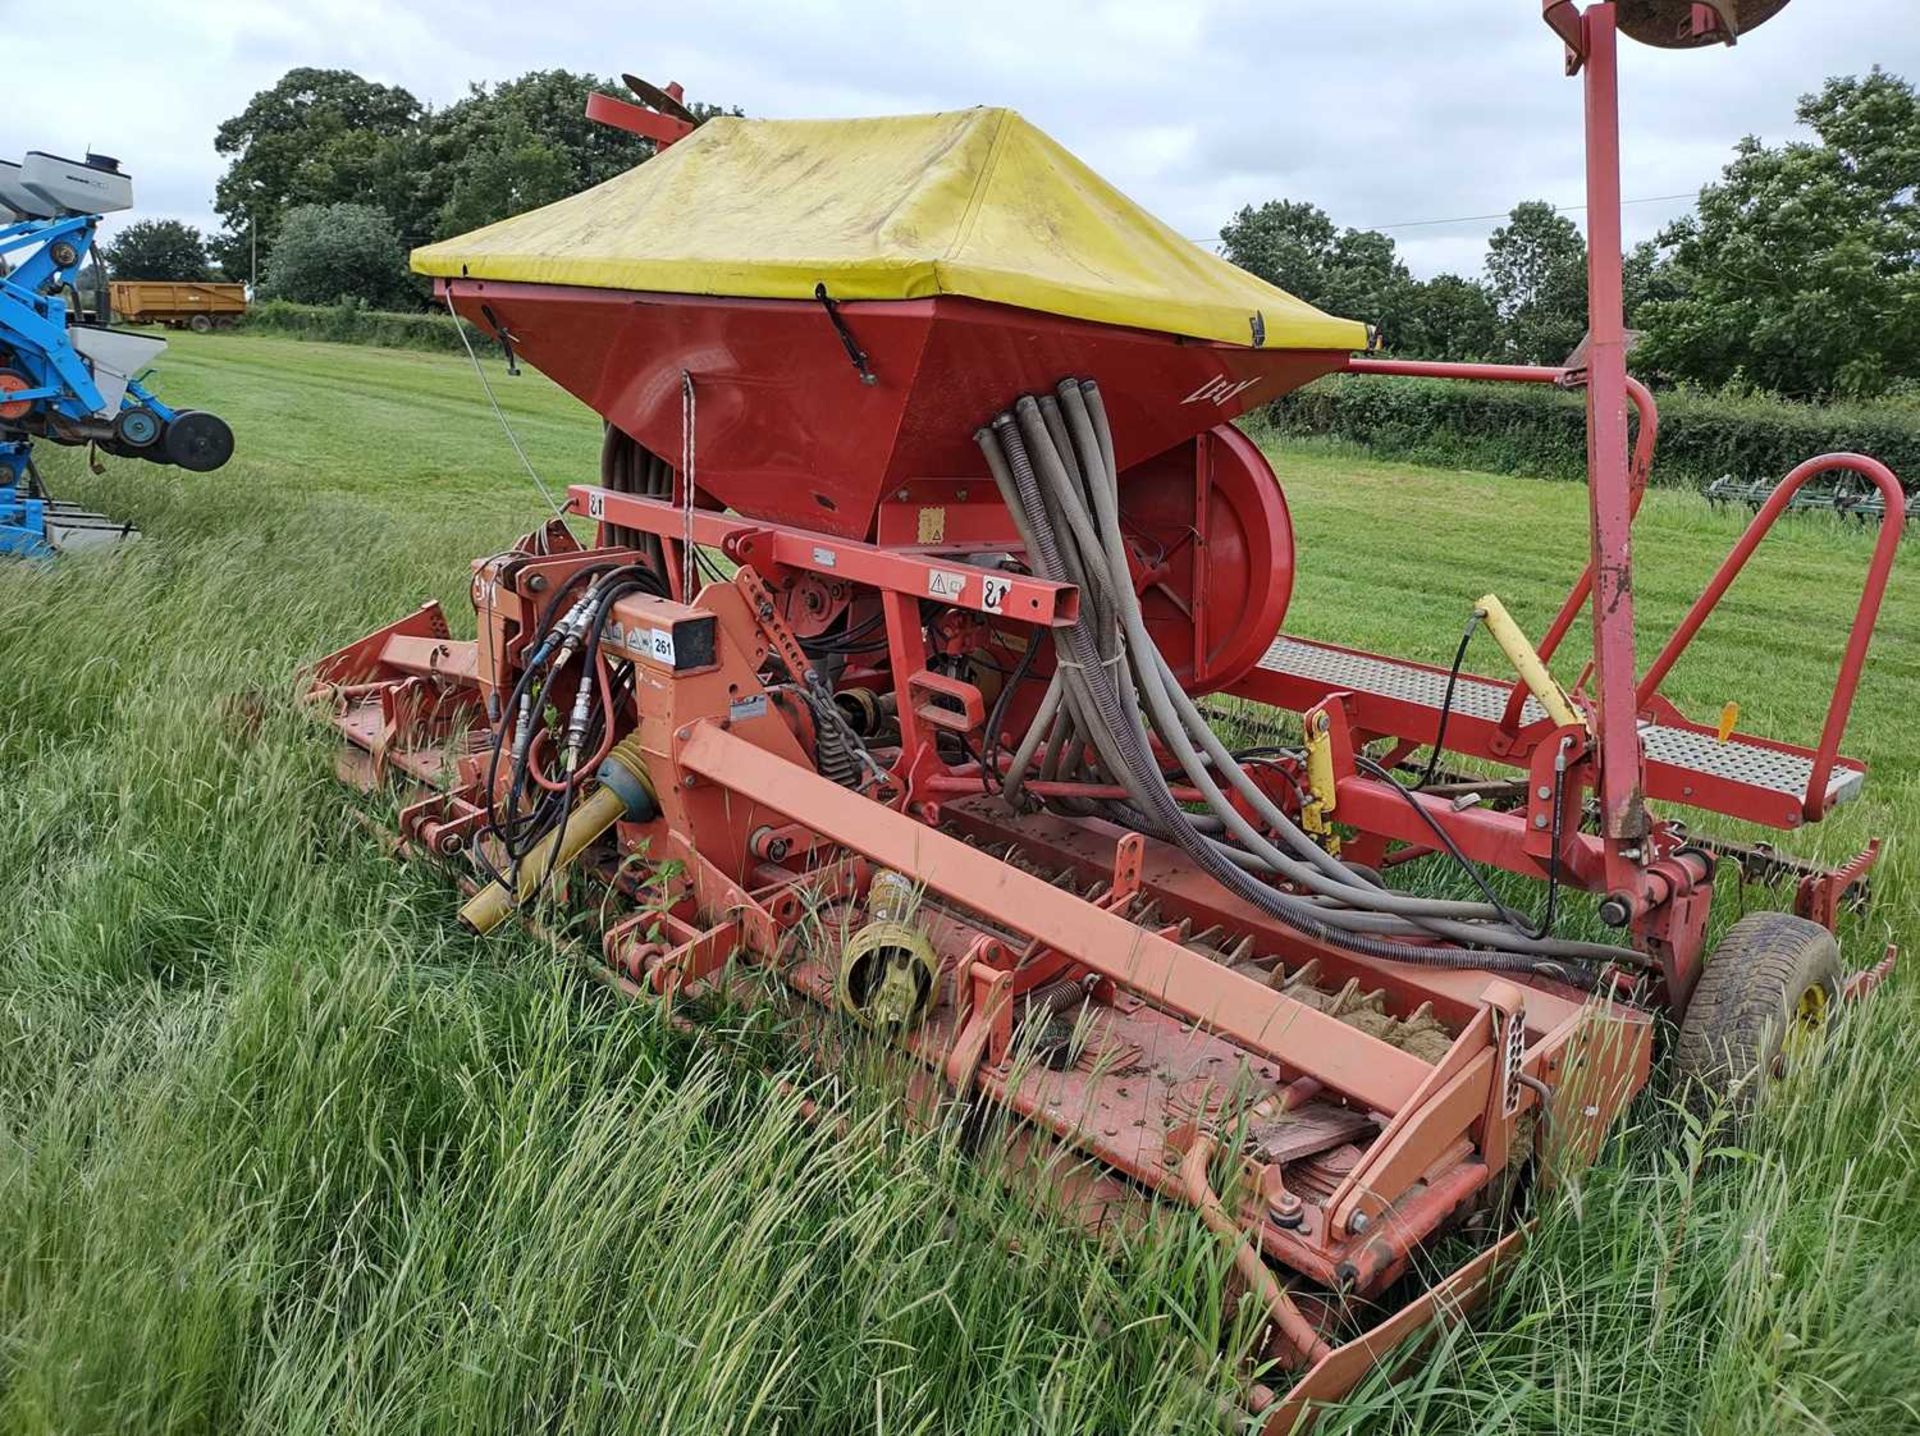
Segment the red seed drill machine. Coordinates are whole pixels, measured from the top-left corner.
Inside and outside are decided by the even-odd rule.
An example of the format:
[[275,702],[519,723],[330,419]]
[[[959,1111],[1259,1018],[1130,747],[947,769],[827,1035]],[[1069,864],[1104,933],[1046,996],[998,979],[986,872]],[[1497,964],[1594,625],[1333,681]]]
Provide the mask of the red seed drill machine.
[[[1252,1396],[1274,1431],[1291,1430],[1438,1314],[1468,1306],[1523,1230],[1502,1219],[1520,1178],[1550,1153],[1587,1151],[1648,1076],[1657,1011],[1678,1020],[1675,1060],[1701,1088],[1751,1099],[1798,1030],[1884,975],[1890,959],[1848,979],[1830,927],[1871,852],[1839,872],[1800,868],[1798,912],[1745,917],[1706,955],[1715,855],[1652,804],[1681,804],[1787,830],[1823,818],[1865,775],[1837,752],[1901,529],[1902,486],[1873,459],[1830,454],[1789,477],[1649,667],[1635,661],[1630,529],[1656,441],[1654,403],[1624,370],[1616,72],[1619,35],[1671,48],[1733,41],[1781,0],[1548,0],[1543,12],[1586,90],[1592,329],[1584,370],[1406,363],[1370,358],[1363,325],[1323,314],[1179,238],[1009,111],[836,122],[694,120],[675,89],[593,99],[590,114],[655,139],[660,155],[598,189],[415,253],[447,305],[606,417],[601,480],[569,488],[565,515],[473,565],[473,640],[431,605],[319,662],[309,692],[347,740],[342,776],[365,788],[399,785],[402,848],[452,862],[472,893],[461,918],[482,933],[548,899],[596,915],[606,977],[630,994],[679,999],[721,986],[779,994],[827,1049],[864,1029],[910,1055],[926,1089],[1008,1114],[1020,1173],[1095,1223],[1141,1207],[1217,1231],[1263,1324]],[[1474,608],[1512,670],[1489,678],[1354,650],[1284,631],[1296,552],[1279,481],[1230,420],[1322,374],[1427,374],[1584,388],[1589,412],[1591,559],[1544,638],[1531,643],[1492,595]],[[1689,720],[1658,687],[1799,484],[1837,468],[1875,483],[1888,509],[1825,727],[1814,749]],[[1413,861],[1457,875],[1494,867],[1546,883],[1545,921],[1516,911],[1490,882],[1406,884]],[[1553,892],[1595,893],[1608,942],[1556,931]],[[1548,666],[1582,613],[1594,631],[1592,665],[1568,691]],[[1434,1243],[1472,1217],[1492,1235],[1463,1266],[1438,1268]],[[1481,760],[1472,775],[1439,768],[1443,753]],[[1260,747],[1221,736],[1268,724]]]

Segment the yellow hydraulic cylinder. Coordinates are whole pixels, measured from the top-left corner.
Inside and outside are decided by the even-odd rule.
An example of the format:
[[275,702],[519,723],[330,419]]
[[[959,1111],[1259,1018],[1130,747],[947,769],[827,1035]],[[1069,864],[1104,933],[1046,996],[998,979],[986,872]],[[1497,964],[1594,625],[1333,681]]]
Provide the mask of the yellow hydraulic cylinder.
[[1518,675],[1556,726],[1585,726],[1585,721],[1579,714],[1565,692],[1552,676],[1532,644],[1496,596],[1488,593],[1475,606],[1491,635],[1502,649]]
[[1337,788],[1333,761],[1330,718],[1324,709],[1316,709],[1307,716],[1305,727],[1308,794],[1302,806],[1302,827],[1329,852],[1337,856],[1340,850],[1340,842],[1330,817],[1337,805]]
[[578,855],[635,807],[636,790],[651,800],[651,789],[636,735],[630,735],[614,747],[601,767],[599,786],[575,807],[564,823],[548,834],[520,861],[514,891],[497,881],[487,884],[464,905],[458,917],[462,923],[483,936],[492,931],[520,905],[531,898],[548,877],[562,875]]

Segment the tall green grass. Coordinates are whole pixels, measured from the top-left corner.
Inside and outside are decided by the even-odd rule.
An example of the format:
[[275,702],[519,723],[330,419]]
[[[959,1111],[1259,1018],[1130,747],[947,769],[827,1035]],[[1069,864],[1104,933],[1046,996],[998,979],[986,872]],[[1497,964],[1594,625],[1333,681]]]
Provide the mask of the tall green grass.
[[[120,463],[98,478],[58,455],[49,475],[64,494],[139,520],[147,536],[122,554],[0,571],[0,1281],[0,1432],[1163,1431],[1208,1429],[1242,1377],[1220,1355],[1225,1252],[1180,1213],[1148,1237],[1100,1245],[1062,1228],[1000,1182],[965,1123],[903,1128],[873,1082],[804,1062],[764,1010],[723,1013],[695,1039],[584,980],[569,953],[521,934],[481,943],[452,923],[458,895],[431,871],[395,865],[331,777],[332,742],[291,704],[296,666],[435,595],[459,623],[468,562],[538,521],[541,508],[459,360],[220,335],[177,343],[160,380],[170,399],[223,411],[241,436],[235,465],[204,478]],[[1470,1432],[1887,1431],[1920,1427],[1919,1013],[1905,976],[1843,1027],[1751,1133],[1697,1128],[1652,1093],[1583,1181],[1544,1202],[1541,1233],[1486,1311],[1395,1384],[1373,1379],[1324,1430]],[[1534,627],[1578,559],[1580,495],[1573,489],[1282,452],[1304,562],[1295,627],[1426,656],[1450,644],[1465,604],[1495,586]],[[1675,685],[1697,707],[1737,693],[1763,731],[1809,732],[1862,551],[1854,535],[1814,525],[1737,591],[1736,627],[1711,628]],[[1910,858],[1920,746],[1908,722],[1920,607],[1902,578],[1850,746],[1879,766],[1864,802],[1794,845],[1837,855],[1871,828],[1897,839],[1874,912],[1846,934],[1856,962],[1917,934]],[[1668,621],[1735,524],[1681,495],[1650,500],[1640,592],[1652,628]],[[599,439],[593,417],[532,375],[495,386],[550,483],[586,477]],[[837,1121],[801,1120],[803,1093]]]

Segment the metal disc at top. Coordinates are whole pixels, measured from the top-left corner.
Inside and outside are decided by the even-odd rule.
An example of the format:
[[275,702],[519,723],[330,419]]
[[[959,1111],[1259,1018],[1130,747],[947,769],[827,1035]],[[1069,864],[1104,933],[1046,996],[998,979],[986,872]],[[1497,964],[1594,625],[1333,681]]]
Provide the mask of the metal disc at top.
[[622,75],[622,82],[645,103],[661,113],[690,124],[697,122],[694,114],[681,102],[663,90],[629,73]]
[[[1785,8],[1789,0],[1619,0],[1618,19],[1620,31],[1636,41],[1659,48],[1680,49],[1732,42],[1761,25]],[[1710,11],[1720,19],[1720,28],[1701,33],[1695,23],[1696,11]]]

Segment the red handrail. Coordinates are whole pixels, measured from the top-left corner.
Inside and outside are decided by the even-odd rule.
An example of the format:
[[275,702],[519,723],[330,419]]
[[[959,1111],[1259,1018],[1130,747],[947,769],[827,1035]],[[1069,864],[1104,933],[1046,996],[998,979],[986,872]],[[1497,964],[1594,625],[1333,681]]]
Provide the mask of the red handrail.
[[[1544,366],[1354,358],[1348,362],[1348,372],[1372,375],[1500,382],[1546,383],[1569,388],[1581,371]],[[1645,494],[1659,434],[1659,417],[1656,399],[1645,385],[1629,375],[1626,388],[1640,420],[1629,472],[1631,513],[1637,515]],[[1543,661],[1550,660],[1592,595],[1593,567],[1591,556],[1536,649]],[[1523,682],[1514,683],[1500,726],[1505,731],[1516,730],[1528,691]]]
[[1859,454],[1837,453],[1811,459],[1793,470],[1763,505],[1641,680],[1636,695],[1639,706],[1647,703],[1797,491],[1811,479],[1832,470],[1847,470],[1868,478],[1880,490],[1885,506],[1882,524],[1823,729],[1802,809],[1809,822],[1825,816],[1827,786],[1847,723],[1891,570],[1900,546],[1905,518],[1905,492],[1897,476],[1882,462]]

